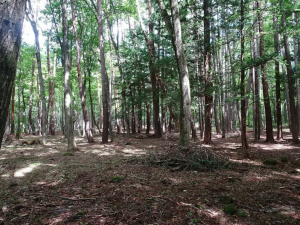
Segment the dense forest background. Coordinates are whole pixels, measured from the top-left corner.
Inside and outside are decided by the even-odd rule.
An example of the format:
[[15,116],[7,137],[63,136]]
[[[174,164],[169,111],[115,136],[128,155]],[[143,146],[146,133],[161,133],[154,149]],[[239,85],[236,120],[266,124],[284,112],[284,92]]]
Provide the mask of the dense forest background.
[[[104,143],[114,139],[114,132],[131,134],[143,132],[149,133],[153,131],[155,137],[161,137],[164,132],[180,131],[180,144],[186,147],[189,143],[189,134],[196,138],[196,130],[200,130],[199,134],[204,143],[211,143],[211,135],[213,131],[222,136],[241,135],[243,149],[247,149],[246,126],[252,129],[256,141],[266,132],[266,142],[274,142],[273,127],[277,132],[274,138],[283,139],[282,127],[290,128],[294,142],[298,142],[300,117],[299,56],[300,49],[299,26],[299,1],[216,1],[210,0],[196,1],[192,0],[178,1],[135,1],[129,0],[107,1],[63,1],[49,0],[41,11],[39,1],[31,1],[27,3],[26,16],[35,34],[35,46],[22,42],[7,124],[7,134],[16,134],[17,138],[22,133],[40,135],[54,135],[56,131],[64,131],[68,139],[70,148],[75,147],[74,134],[87,137],[88,142],[93,142],[93,135],[100,132]],[[45,45],[40,47],[39,38],[46,37]]]

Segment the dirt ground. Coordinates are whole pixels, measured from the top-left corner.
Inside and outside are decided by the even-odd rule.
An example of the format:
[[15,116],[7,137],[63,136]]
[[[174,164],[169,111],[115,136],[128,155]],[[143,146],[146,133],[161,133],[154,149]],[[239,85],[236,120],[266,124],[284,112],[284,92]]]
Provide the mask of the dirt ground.
[[[37,138],[32,136],[23,136],[23,140],[4,145],[0,152],[0,224],[74,224],[78,225],[97,224],[215,224],[275,224],[300,224],[300,146],[291,144],[291,137],[284,134],[286,139],[275,144],[266,144],[263,140],[254,143],[249,132],[251,159],[245,159],[238,138],[222,138],[213,134],[213,145],[201,145],[199,140],[192,143],[191,148],[221,157],[227,162],[218,167],[213,166],[213,159],[202,161],[196,165],[188,164],[181,167],[180,163],[188,162],[184,159],[169,161],[166,157],[181,151],[177,146],[178,135],[174,134],[158,139],[139,134],[128,137],[121,134],[116,136],[115,142],[107,145],[101,145],[101,136],[96,136],[95,144],[88,144],[84,138],[76,138],[80,150],[71,152],[66,151],[66,141],[62,135],[47,138],[47,146],[38,144],[28,145],[23,142]],[[190,153],[181,153],[187,157]]]

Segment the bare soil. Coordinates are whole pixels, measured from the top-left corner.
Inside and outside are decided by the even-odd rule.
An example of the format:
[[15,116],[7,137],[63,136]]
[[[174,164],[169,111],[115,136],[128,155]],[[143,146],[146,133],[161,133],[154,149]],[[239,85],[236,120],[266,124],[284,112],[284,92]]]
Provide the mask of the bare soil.
[[[263,140],[254,143],[249,132],[251,159],[245,159],[238,138],[222,138],[214,134],[213,145],[201,145],[199,139],[192,143],[190,149],[197,149],[223,158],[228,161],[225,166],[213,167],[208,159],[205,165],[194,165],[182,158],[176,161],[176,157],[180,155],[188,157],[188,153],[181,154],[184,150],[177,148],[177,134],[173,134],[157,139],[140,134],[127,137],[121,134],[116,136],[115,142],[107,145],[100,144],[101,137],[97,135],[95,144],[88,144],[84,138],[77,138],[79,151],[66,152],[66,141],[62,135],[47,138],[47,146],[38,144],[28,145],[24,142],[37,138],[32,136],[24,136],[21,141],[14,141],[0,150],[0,224],[120,224],[250,224],[285,224],[300,224],[300,147],[291,143],[289,134],[285,134],[286,139],[273,144],[266,144]],[[172,156],[176,162],[173,167],[166,158]],[[269,159],[274,165],[263,164]],[[190,163],[180,167],[180,162]]]

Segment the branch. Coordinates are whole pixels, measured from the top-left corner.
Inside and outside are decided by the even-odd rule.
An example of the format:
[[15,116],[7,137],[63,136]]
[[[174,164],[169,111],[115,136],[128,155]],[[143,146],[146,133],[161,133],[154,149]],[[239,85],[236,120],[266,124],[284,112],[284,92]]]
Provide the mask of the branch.
[[63,44],[62,46],[62,42],[60,38],[58,28],[54,15],[54,10],[51,4],[51,0],[49,0],[49,5],[52,13],[53,21],[54,24],[56,29],[57,38],[60,44],[60,45],[62,49]]
[[139,0],[136,0],[136,6],[138,14],[138,19],[144,35],[145,40],[148,44],[148,39],[147,34],[145,30],[144,24],[142,22],[141,17],[139,4]]

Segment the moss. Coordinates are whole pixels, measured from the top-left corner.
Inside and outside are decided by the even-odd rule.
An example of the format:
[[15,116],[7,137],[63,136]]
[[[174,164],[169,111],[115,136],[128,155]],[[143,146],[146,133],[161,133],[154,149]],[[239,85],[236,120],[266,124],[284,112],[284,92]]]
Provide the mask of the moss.
[[123,179],[123,178],[119,176],[116,176],[114,177],[109,181],[113,183],[118,183],[122,181]]
[[289,162],[288,158],[286,157],[282,157],[281,160],[281,162],[285,163]]
[[227,214],[232,215],[236,214],[238,211],[238,210],[235,206],[229,205],[227,207],[226,205],[223,209],[223,212]]
[[227,196],[221,196],[219,200],[221,203],[225,204],[229,204],[233,203],[233,199],[231,197]]
[[63,152],[63,156],[74,156],[74,154],[69,152],[65,152],[64,154]]
[[275,159],[271,158],[266,160],[262,163],[266,165],[270,165],[274,166],[278,164],[279,162]]

